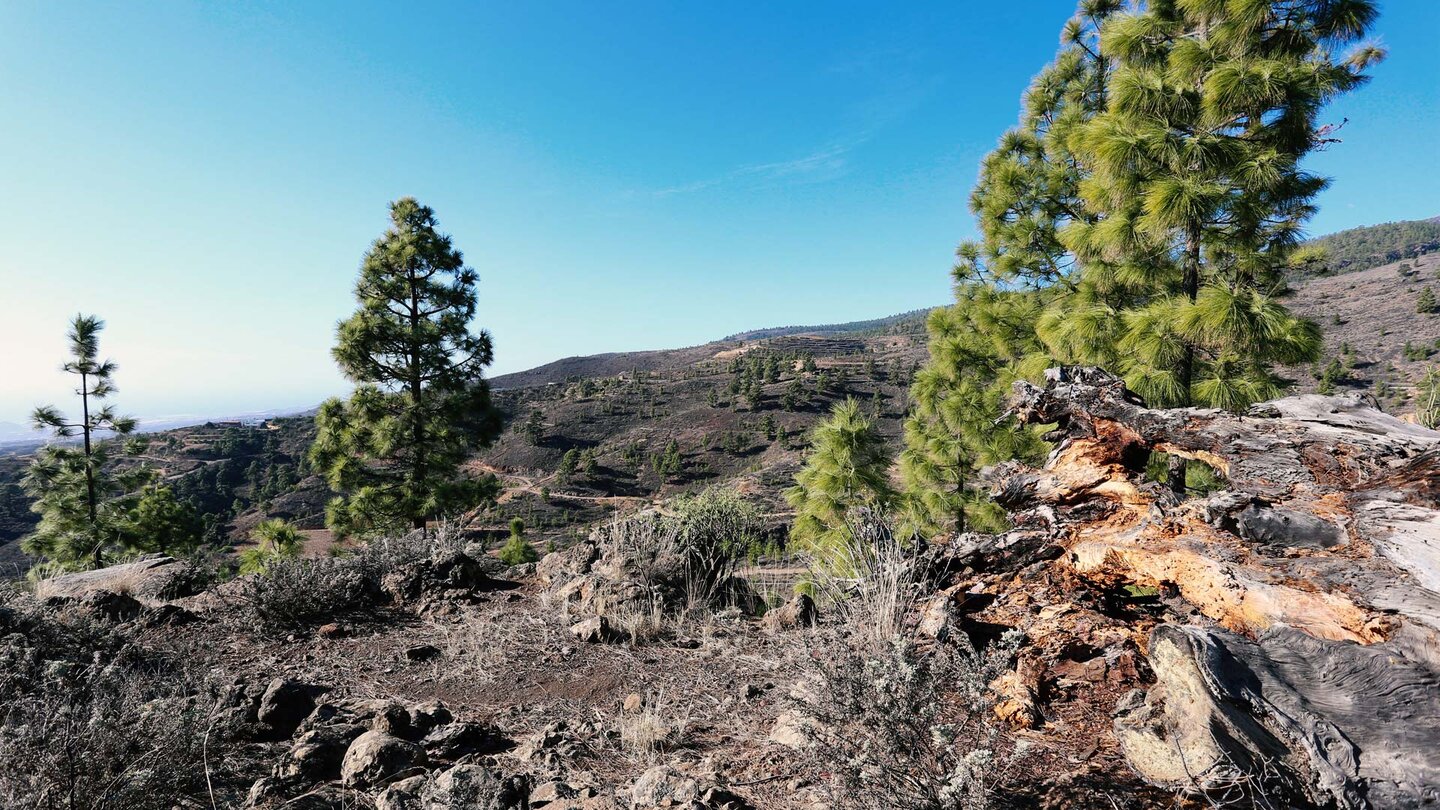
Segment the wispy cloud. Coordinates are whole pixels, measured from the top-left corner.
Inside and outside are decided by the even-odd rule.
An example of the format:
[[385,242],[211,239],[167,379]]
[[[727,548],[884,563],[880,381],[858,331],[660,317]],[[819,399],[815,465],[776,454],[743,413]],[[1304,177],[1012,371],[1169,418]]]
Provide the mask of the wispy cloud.
[[657,198],[699,192],[727,185],[744,184],[763,186],[780,183],[794,183],[798,184],[822,182],[842,176],[848,169],[849,153],[864,141],[833,143],[796,159],[774,162],[752,164],[739,167],[722,175],[652,191],[650,195]]
[[827,182],[844,176],[852,169],[856,153],[890,124],[904,117],[921,104],[939,82],[937,78],[918,79],[903,77],[885,90],[852,104],[845,115],[850,125],[824,144],[799,157],[786,160],[753,163],[740,166],[722,174],[641,193],[656,198],[698,193],[725,187],[764,188],[785,185],[804,185]]

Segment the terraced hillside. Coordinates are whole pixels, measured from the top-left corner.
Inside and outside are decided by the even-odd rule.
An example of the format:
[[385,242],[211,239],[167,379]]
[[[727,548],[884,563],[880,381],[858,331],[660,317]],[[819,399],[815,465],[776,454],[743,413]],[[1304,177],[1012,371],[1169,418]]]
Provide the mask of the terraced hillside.
[[[322,528],[324,505],[329,496],[324,483],[310,471],[304,457],[314,436],[313,417],[306,415],[251,422],[220,422],[168,430],[149,435],[144,453],[133,460],[147,465],[176,492],[177,497],[192,504],[204,518],[207,541],[219,545],[245,541],[253,525],[265,517],[281,517],[307,528]],[[15,541],[30,531],[36,519],[18,485],[31,456],[27,453],[0,454],[0,578],[23,571],[28,564]]]

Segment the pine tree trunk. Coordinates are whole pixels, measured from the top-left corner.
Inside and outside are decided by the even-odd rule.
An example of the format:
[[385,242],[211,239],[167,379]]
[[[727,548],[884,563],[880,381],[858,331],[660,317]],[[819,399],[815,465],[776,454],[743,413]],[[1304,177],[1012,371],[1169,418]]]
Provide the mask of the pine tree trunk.
[[[1198,224],[1192,224],[1188,227],[1183,282],[1184,292],[1191,304],[1195,303],[1198,297],[1200,269],[1200,228]],[[1194,370],[1195,350],[1194,345],[1186,341],[1179,371],[1183,399],[1179,406],[1188,407],[1193,404],[1191,393]],[[1167,484],[1177,494],[1183,496],[1186,491],[1186,476],[1187,464],[1184,458],[1170,455],[1167,470]]]
[[92,456],[92,446],[91,427],[88,408],[88,375],[81,371],[82,383],[81,391],[82,403],[82,431],[84,446],[87,495],[87,511],[93,540],[92,559],[95,567],[99,568],[103,562],[99,535],[97,498]]
[[966,530],[966,522],[964,494],[964,459],[957,459],[956,477],[957,481],[956,493],[957,499],[956,519],[957,523],[956,535],[963,535]]
[[[413,266],[407,271],[410,290],[410,364],[409,395],[411,400],[413,457],[412,482],[412,493],[417,492],[422,485],[424,474],[424,424],[422,406],[422,387],[418,340],[420,309]],[[412,528],[424,531],[426,524],[425,515],[412,515]]]

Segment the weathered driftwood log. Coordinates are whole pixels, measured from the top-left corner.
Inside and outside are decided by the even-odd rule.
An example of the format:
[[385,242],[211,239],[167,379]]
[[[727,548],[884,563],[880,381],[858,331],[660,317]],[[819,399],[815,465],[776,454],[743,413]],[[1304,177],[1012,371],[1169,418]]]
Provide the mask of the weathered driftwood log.
[[[1010,463],[989,472],[995,497],[1011,510],[1027,547],[1038,547],[1037,532],[1066,551],[1057,563],[1098,586],[1140,585],[1177,593],[1208,620],[1203,626],[1160,625],[1150,635],[1148,656],[1158,682],[1146,695],[1132,695],[1116,711],[1116,733],[1135,771],[1155,785],[1224,797],[1248,791],[1283,807],[1287,802],[1346,807],[1394,807],[1440,800],[1440,434],[1381,413],[1360,400],[1305,395],[1257,405],[1243,415],[1204,409],[1149,410],[1116,377],[1092,368],[1062,368],[1049,371],[1046,387],[1017,383],[1012,410],[1026,424],[1055,424],[1058,445],[1041,470]],[[1152,450],[1202,461],[1224,476],[1226,490],[1184,501],[1142,474]]]

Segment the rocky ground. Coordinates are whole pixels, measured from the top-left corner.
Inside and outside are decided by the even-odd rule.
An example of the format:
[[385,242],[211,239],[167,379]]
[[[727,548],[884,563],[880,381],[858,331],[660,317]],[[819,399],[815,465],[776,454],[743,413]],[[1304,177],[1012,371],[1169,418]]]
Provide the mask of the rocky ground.
[[[322,608],[308,624],[272,628],[248,604],[257,598],[243,580],[174,599],[184,584],[183,564],[162,558],[47,583],[36,593],[59,622],[93,620],[113,626],[126,645],[206,675],[215,690],[205,723],[227,731],[213,742],[226,760],[212,779],[226,806],[427,808],[492,807],[609,807],[805,808],[872,805],[837,799],[830,752],[812,739],[806,692],[842,636],[859,632],[841,616],[818,613],[807,596],[759,615],[755,606],[679,613],[657,607],[658,586],[594,546],[585,544],[512,570],[453,549],[385,573],[381,596],[359,611]],[[1144,665],[1122,623],[1080,603],[1045,610],[1043,616],[1094,624],[1094,643],[1117,642],[1125,652],[1109,661],[1066,648],[1069,678],[1047,699],[1048,718],[1007,712],[1006,770],[988,782],[994,804],[1069,806],[1140,806],[1166,798],[1133,779],[1109,734],[1104,701],[1139,683]],[[905,619],[929,645],[993,641],[998,626],[968,619],[972,598],[943,597]],[[493,803],[466,804],[467,791],[481,791]],[[487,787],[455,787],[456,781],[483,782]]]

